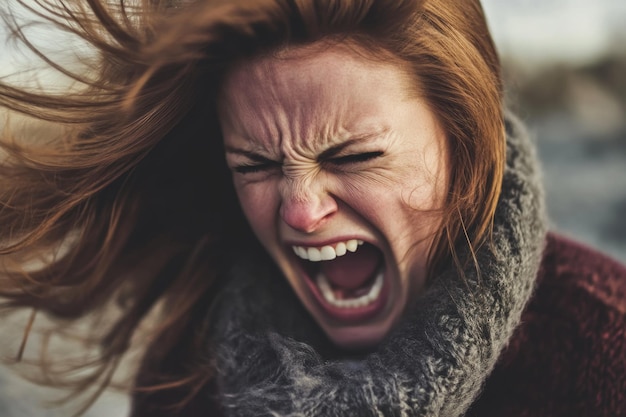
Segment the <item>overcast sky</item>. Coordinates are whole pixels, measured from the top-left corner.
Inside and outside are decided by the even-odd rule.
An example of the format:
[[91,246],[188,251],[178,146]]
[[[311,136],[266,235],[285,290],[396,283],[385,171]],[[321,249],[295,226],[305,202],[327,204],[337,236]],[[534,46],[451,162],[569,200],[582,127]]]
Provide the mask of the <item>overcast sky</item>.
[[[626,52],[626,0],[482,0],[492,33],[502,56],[515,57],[531,64],[552,61],[586,62],[602,54],[609,48],[623,48]],[[71,51],[71,47],[60,35],[49,32],[35,31],[34,35],[39,43],[50,45],[53,49]],[[7,73],[13,69],[16,57],[6,48],[3,29],[0,25],[0,74]],[[21,58],[21,66],[30,61]]]
[[513,56],[533,62],[557,61],[584,62],[589,61],[602,54],[608,49],[620,48],[626,52],[626,0],[482,0],[492,33],[502,56]]

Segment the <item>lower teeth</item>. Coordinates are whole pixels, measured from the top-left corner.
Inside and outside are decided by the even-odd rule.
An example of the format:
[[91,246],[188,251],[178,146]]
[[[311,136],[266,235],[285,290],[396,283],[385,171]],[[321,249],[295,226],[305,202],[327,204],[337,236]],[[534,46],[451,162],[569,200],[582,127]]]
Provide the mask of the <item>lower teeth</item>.
[[324,274],[320,272],[317,276],[316,281],[317,285],[326,301],[333,306],[340,308],[355,308],[367,306],[376,300],[379,296],[382,288],[384,275],[382,268],[378,273],[373,284],[368,292],[360,297],[349,299],[337,299],[332,289],[330,284]]

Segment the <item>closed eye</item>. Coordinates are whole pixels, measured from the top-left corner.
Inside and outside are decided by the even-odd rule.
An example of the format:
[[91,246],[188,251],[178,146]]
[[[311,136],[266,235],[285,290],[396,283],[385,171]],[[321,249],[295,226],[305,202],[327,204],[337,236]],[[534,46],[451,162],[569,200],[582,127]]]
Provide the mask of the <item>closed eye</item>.
[[370,152],[334,157],[327,161],[331,163],[337,165],[346,165],[360,163],[368,161],[380,157],[385,153],[382,151],[376,151],[374,152]]

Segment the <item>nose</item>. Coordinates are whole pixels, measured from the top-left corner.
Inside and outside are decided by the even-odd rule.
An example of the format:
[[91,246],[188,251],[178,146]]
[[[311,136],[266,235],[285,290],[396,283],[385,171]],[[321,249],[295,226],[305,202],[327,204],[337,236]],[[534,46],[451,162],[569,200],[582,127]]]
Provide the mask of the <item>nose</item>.
[[336,200],[333,196],[317,184],[310,182],[305,183],[294,180],[286,180],[281,192],[282,196],[282,200],[280,210],[280,214],[284,222],[292,228],[300,232],[311,233],[317,230],[329,220],[338,209]]

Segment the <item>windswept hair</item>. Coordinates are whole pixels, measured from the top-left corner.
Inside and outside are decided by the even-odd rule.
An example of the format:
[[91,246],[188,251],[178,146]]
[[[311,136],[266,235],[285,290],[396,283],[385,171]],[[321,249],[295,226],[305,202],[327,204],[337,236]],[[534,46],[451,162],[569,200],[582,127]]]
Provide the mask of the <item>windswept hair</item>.
[[[211,360],[206,349],[206,317],[229,263],[230,249],[254,240],[239,208],[224,160],[221,135],[215,108],[221,79],[237,63],[289,46],[302,45],[326,39],[352,41],[366,51],[386,51],[414,71],[416,88],[430,104],[447,134],[451,155],[451,177],[444,225],[435,242],[430,259],[431,276],[452,257],[458,265],[471,260],[457,260],[455,248],[460,244],[480,245],[487,239],[499,194],[504,161],[504,136],[498,59],[478,0],[83,0],[15,0],[59,28],[84,40],[98,54],[97,62],[88,70],[72,71],[42,54],[31,44],[9,11],[2,16],[15,37],[45,60],[47,64],[75,81],[73,88],[61,94],[14,86],[0,80],[0,106],[62,127],[53,140],[11,132],[7,126],[0,134],[0,291],[5,307],[28,307],[62,319],[75,319],[103,309],[114,299],[123,312],[102,338],[99,372],[103,373],[125,353],[140,323],[158,304],[162,309],[159,325],[152,335],[137,380],[137,390],[163,392],[148,397],[164,406],[177,406],[183,416],[192,415],[195,396],[212,382]],[[32,261],[44,256],[43,267],[32,268]],[[134,409],[134,417],[147,411]]]

